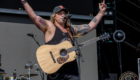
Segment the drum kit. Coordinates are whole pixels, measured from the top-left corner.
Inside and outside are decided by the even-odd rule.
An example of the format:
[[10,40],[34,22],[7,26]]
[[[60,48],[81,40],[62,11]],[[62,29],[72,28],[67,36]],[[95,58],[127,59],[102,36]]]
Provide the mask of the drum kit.
[[28,69],[28,73],[27,74],[23,74],[19,75],[20,77],[21,78],[16,77],[16,70],[14,70],[13,76],[15,77],[6,77],[4,76],[8,73],[3,72],[0,72],[0,75],[3,75],[3,80],[30,80],[30,77],[37,76],[39,74],[30,73],[30,71],[33,67],[30,63],[32,62],[30,61],[29,60],[28,64],[25,65],[25,69]]

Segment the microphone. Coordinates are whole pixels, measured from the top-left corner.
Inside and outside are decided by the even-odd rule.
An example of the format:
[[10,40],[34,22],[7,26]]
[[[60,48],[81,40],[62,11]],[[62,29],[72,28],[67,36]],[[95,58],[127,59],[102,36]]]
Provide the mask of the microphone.
[[62,17],[63,21],[65,19],[69,19],[69,17]]
[[62,17],[63,21],[65,19],[69,19],[72,15],[71,14],[67,14],[66,17]]
[[26,35],[34,37],[36,35],[32,33],[29,33]]

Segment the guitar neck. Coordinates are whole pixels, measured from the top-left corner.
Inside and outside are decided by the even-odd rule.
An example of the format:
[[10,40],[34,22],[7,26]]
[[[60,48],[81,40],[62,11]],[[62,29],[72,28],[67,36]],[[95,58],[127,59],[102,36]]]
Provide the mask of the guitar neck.
[[[101,39],[98,37],[91,39],[87,41],[83,42],[79,44],[79,48],[85,47],[86,46],[99,40]],[[68,49],[67,50],[68,53],[77,49],[75,45],[74,47],[72,47]]]
[[101,39],[98,37],[91,39],[81,43],[79,45],[80,48],[84,47],[97,41]]

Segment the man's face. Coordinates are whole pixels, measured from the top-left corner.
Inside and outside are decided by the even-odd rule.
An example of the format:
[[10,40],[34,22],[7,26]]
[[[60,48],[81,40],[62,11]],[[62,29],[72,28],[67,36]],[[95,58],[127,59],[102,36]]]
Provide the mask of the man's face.
[[67,16],[66,15],[65,11],[61,10],[62,11],[57,12],[54,18],[56,22],[60,24],[64,24],[66,21],[66,19],[63,20],[62,18]]

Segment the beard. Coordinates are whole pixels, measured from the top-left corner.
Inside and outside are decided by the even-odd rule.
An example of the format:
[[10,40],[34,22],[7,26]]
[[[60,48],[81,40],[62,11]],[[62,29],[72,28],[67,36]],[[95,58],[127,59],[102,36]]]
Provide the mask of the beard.
[[66,20],[67,19],[62,20],[64,19],[60,19],[55,21],[60,24],[65,24]]

